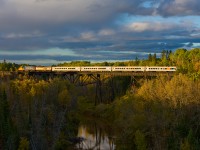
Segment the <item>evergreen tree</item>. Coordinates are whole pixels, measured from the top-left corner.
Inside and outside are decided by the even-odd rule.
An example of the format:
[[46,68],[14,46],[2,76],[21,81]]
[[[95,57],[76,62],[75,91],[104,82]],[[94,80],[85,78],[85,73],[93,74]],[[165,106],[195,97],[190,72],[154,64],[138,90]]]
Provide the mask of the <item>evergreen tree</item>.
[[152,61],[152,57],[151,52],[148,56],[148,61],[151,62]]

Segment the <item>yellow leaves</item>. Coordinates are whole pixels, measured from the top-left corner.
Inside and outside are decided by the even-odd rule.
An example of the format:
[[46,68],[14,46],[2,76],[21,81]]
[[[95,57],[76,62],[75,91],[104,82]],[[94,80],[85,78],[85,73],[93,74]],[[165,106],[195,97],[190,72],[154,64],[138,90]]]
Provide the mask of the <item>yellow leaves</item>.
[[197,82],[194,82],[189,79],[189,78],[184,75],[180,75],[173,78],[173,79],[166,84],[166,89],[168,92],[167,96],[169,97],[169,101],[172,102],[175,107],[180,106],[186,105],[192,103],[199,103],[199,99],[196,99],[195,96],[200,96],[199,92],[195,90],[197,90],[198,89]]
[[194,68],[196,72],[200,72],[200,62],[196,62],[194,65]]
[[190,103],[199,103],[200,101],[199,96],[200,98],[200,93],[197,91],[199,90],[198,83],[196,82],[191,81],[187,76],[181,74],[177,76],[175,76],[170,80],[166,78],[158,78],[154,80],[148,81],[146,81],[138,91],[137,95],[141,96],[142,97],[146,100],[150,101],[158,101],[167,103],[174,107],[176,107],[186,105]]
[[36,91],[32,86],[30,92],[30,93],[32,97],[34,97],[36,93]]

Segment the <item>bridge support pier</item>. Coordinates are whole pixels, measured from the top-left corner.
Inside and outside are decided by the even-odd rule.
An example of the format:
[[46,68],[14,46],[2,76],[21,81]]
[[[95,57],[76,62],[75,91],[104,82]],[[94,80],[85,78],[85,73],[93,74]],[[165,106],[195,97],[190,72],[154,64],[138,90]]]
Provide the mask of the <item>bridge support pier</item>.
[[110,91],[109,90],[109,95],[110,101],[114,101],[115,95],[115,88],[114,81],[113,77],[111,77],[109,85]]
[[97,76],[92,75],[91,77],[96,81],[96,86],[95,101],[95,105],[98,105],[96,104],[102,103],[102,83],[100,74],[95,75]]

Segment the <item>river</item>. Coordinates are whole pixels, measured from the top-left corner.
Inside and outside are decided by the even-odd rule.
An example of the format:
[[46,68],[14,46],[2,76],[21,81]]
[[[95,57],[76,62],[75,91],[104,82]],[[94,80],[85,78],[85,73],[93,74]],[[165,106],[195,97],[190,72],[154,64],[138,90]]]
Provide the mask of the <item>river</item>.
[[113,130],[108,128],[110,127],[100,125],[96,123],[91,123],[93,124],[80,124],[79,128],[78,129],[78,133],[77,137],[82,139],[80,143],[76,145],[77,150],[78,149],[91,150],[113,150],[115,149],[114,138],[112,131]]

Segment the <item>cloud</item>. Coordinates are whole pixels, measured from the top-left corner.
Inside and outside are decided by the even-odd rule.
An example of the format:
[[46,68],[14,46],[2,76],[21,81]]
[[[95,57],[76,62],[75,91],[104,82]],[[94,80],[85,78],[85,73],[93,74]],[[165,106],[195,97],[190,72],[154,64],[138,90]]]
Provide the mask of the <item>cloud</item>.
[[103,36],[108,36],[116,34],[114,33],[116,32],[112,29],[103,29],[99,31],[98,35]]
[[118,1],[114,0],[73,0],[5,0],[1,0],[0,11],[0,30],[5,32],[7,31],[11,32],[22,31],[22,32],[32,30],[44,30],[48,32],[60,28],[66,30],[87,29],[87,30],[92,28],[95,29],[105,27],[112,26],[114,22],[118,19],[120,15],[124,14],[128,14],[132,16],[140,15],[141,16],[172,16],[199,15],[200,13],[198,8],[199,4],[198,0],[156,0],[122,0]]
[[81,32],[80,38],[81,40],[86,41],[95,41],[96,40],[95,36],[93,32],[83,32],[82,34]]
[[113,9],[110,9],[112,5],[113,0],[102,0],[101,2],[97,0],[83,0],[85,1],[79,0],[44,0],[40,1],[34,0],[7,0],[0,10],[0,20],[1,22],[5,22],[4,24],[17,22],[16,26],[17,25],[28,25],[36,27],[39,25],[47,24],[52,25],[64,23],[76,23],[87,24],[89,21],[90,23],[99,22],[109,18],[113,13]]
[[30,33],[8,33],[2,36],[2,38],[11,39],[27,38],[40,37],[44,35],[44,34],[39,31],[34,31]]
[[127,24],[127,29],[131,31],[139,32],[150,31],[157,31],[168,30],[174,28],[174,25],[172,24],[168,24],[160,22],[135,22],[133,23],[132,23],[128,25]]
[[134,22],[129,24],[125,26],[125,30],[137,32],[154,31],[163,31],[170,30],[183,29],[187,29],[185,30],[192,28],[190,27],[195,25],[193,25],[189,23],[189,24],[185,22],[183,23],[173,23],[164,21],[160,22],[156,21],[154,22],[155,21],[150,21],[148,22]]
[[88,25],[88,23],[99,25],[106,21],[112,21],[121,14],[125,14],[147,16],[157,15],[164,16],[169,16],[199,15],[200,13],[198,6],[200,5],[198,0],[142,0],[123,0],[118,1],[114,0],[77,0],[5,0],[1,1],[2,5],[0,7],[0,20],[2,23],[0,26],[1,28],[11,23],[12,27],[15,22],[17,27],[29,25],[33,27],[37,27],[41,25],[47,25],[64,24],[66,23],[71,24],[75,24]]
[[163,16],[188,16],[193,15],[198,16],[200,15],[199,4],[199,0],[164,0],[162,1],[161,1],[157,10],[157,14]]

